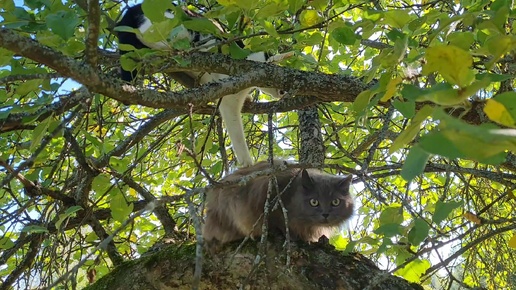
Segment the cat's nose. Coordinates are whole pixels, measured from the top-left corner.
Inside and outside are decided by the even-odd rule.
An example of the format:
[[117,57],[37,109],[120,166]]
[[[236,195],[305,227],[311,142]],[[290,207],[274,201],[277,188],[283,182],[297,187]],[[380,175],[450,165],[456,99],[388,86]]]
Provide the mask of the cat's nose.
[[326,219],[328,218],[329,214],[327,213],[321,215]]

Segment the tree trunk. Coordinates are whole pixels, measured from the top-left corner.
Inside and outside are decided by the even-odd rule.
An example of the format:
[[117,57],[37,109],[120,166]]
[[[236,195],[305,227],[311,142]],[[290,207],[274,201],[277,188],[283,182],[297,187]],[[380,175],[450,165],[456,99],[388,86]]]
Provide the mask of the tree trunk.
[[309,163],[315,166],[324,164],[325,152],[321,131],[321,124],[319,118],[318,111],[316,106],[310,106],[298,111],[300,142],[299,163]]
[[[423,290],[421,286],[392,275],[378,269],[372,261],[357,253],[346,255],[336,250],[326,242],[315,243],[310,245],[305,243],[290,243],[290,251],[286,251],[280,240],[268,242],[266,255],[258,259],[256,253],[259,246],[259,242],[249,242],[235,255],[238,242],[229,245],[221,252],[205,259],[199,289],[331,289],[356,290],[360,289]],[[172,289],[192,289],[192,284],[194,280],[195,256],[195,244],[171,245],[156,253],[151,256],[141,258],[135,261],[126,262],[91,286],[86,289],[97,289],[124,290],[137,289],[141,290]],[[287,258],[291,263],[286,265]]]

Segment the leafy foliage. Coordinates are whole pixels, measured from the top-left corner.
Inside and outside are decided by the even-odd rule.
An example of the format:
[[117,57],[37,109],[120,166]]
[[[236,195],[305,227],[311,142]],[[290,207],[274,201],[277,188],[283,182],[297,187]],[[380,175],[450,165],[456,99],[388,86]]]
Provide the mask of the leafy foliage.
[[[255,158],[262,161],[270,153],[276,158],[296,159],[300,148],[298,118],[294,110],[316,103],[320,114],[328,171],[356,174],[355,195],[360,206],[347,234],[331,240],[340,249],[364,253],[397,275],[438,288],[482,286],[499,289],[516,289],[515,263],[512,254],[515,243],[516,97],[514,90],[515,8],[510,1],[398,1],[202,0],[189,2],[188,8],[216,20],[227,29],[221,51],[239,60],[252,51],[295,52],[275,73],[258,79],[290,92],[281,102],[256,93],[253,98],[262,102],[244,107],[244,120],[248,143]],[[182,53],[139,50],[130,54],[144,63],[123,57],[122,66],[160,73],[143,74],[135,87],[117,81],[119,62],[114,26],[125,5],[120,1],[90,1],[0,0],[0,242],[0,289],[59,284],[65,288],[81,287],[106,274],[123,261],[139,257],[163,236],[194,236],[194,221],[202,211],[202,189],[236,165],[216,109],[217,94],[205,87],[206,98],[185,101],[171,92],[190,92],[167,73],[192,66],[195,49],[181,41],[172,45]],[[184,15],[173,20],[163,19],[165,9],[177,9],[164,0],[145,1],[144,11],[159,23],[146,37],[153,40],[167,39],[163,32],[183,26],[196,31],[216,33],[215,25],[206,19],[192,19]],[[304,72],[322,72],[312,77],[328,90],[304,86],[300,80]],[[261,70],[241,70],[245,63],[228,61],[236,75],[253,76]],[[203,71],[214,72],[228,64],[202,67]],[[240,39],[247,45],[243,50],[231,41]],[[348,78],[349,82],[336,82],[333,74]],[[272,128],[268,126],[268,112],[273,112]],[[268,131],[275,135],[269,151]],[[208,63],[209,55],[198,55]]]

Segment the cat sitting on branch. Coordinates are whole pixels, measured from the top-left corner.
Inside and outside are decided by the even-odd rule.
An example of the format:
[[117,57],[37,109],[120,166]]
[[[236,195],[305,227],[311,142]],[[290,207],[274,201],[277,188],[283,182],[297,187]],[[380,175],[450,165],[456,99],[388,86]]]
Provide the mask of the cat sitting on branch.
[[[258,172],[262,172],[270,168],[270,164],[266,162],[260,162],[250,167],[240,169],[222,179],[221,183],[230,182],[209,190],[206,194],[206,210],[205,224],[203,228],[203,236],[210,251],[214,251],[222,244],[242,239],[247,236],[254,238],[262,235],[265,208],[268,194],[270,195],[268,202],[268,227],[269,231],[281,232],[292,240],[301,240],[309,242],[317,242],[323,235],[329,238],[334,231],[351,218],[354,208],[354,202],[349,190],[353,175],[341,176],[329,174],[317,169],[288,168],[268,175],[246,178]],[[275,160],[274,166],[286,165],[285,161]],[[272,179],[272,189],[268,184]]]

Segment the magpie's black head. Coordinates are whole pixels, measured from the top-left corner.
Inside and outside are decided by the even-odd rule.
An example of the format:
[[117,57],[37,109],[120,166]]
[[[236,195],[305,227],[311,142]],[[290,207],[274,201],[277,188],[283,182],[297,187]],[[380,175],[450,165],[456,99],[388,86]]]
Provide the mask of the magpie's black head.
[[116,26],[128,26],[134,28],[138,28],[144,21],[144,14],[142,9],[141,4],[139,4],[128,8],[125,13],[121,20],[118,22]]
[[[141,4],[138,4],[127,9],[122,19],[118,22],[116,26],[126,26],[134,28],[140,27],[144,22],[144,16]],[[134,33],[128,32],[119,31],[117,34],[119,40],[119,44],[125,44],[132,45],[136,49],[146,48],[146,46],[138,39]],[[133,80],[136,76],[136,71],[131,71],[131,72],[121,69],[121,79],[129,82]],[[119,49],[120,56],[129,52],[124,50],[123,50]]]

